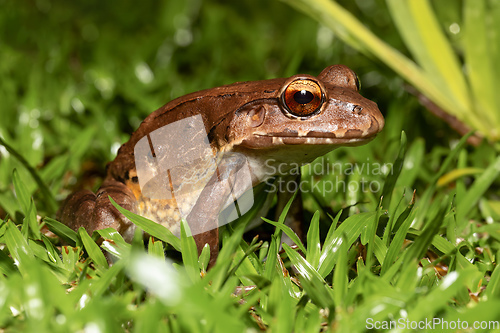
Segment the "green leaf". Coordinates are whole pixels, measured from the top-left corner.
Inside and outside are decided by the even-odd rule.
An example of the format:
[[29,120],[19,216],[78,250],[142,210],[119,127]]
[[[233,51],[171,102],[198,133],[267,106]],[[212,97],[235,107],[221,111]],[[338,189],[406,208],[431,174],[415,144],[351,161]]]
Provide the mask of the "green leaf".
[[79,235],[81,239],[85,249],[90,258],[94,261],[94,263],[102,268],[108,267],[107,261],[103,253],[99,247],[94,241],[88,234],[86,230],[81,226],[78,231],[78,235]]
[[30,258],[33,258],[33,252],[29,246],[27,241],[13,222],[9,221],[6,224],[6,231],[4,235],[4,239],[8,249],[13,259],[20,263],[22,262],[22,259],[20,253],[24,253],[26,255]]
[[328,231],[327,235],[325,239],[325,244],[331,242],[336,229],[341,215],[342,215],[343,210],[340,210],[335,217],[336,218],[332,218],[332,222]]
[[42,221],[46,224],[49,230],[61,238],[71,246],[75,246],[76,243],[78,239],[77,233],[76,232],[60,222],[49,217],[44,217]]
[[499,108],[500,99],[496,88],[500,82],[496,68],[498,58],[493,58],[491,42],[489,36],[493,33],[492,29],[499,29],[493,26],[488,26],[489,20],[487,5],[485,0],[466,0],[463,2],[464,30],[463,39],[467,72],[472,92],[474,96],[476,112],[481,114],[485,122],[490,123],[496,128],[500,127]]
[[186,221],[183,218],[181,221],[181,239],[182,257],[184,265],[186,269],[188,275],[193,283],[194,283],[200,280],[200,275],[198,259],[198,254],[197,247],[188,225]]
[[302,277],[301,282],[304,288],[311,298],[315,298],[322,306],[330,308],[334,307],[332,291],[327,285],[323,278],[314,267],[313,267],[301,256],[298,253],[285,243],[283,243],[283,248],[287,254],[290,260]]
[[440,282],[438,286],[431,291],[428,295],[419,299],[413,309],[408,312],[408,319],[411,321],[418,321],[431,316],[441,309],[445,308],[452,299],[459,291],[465,287],[465,282],[470,276],[474,276],[476,272],[474,269],[469,271],[464,271],[457,273],[456,271],[448,273]]
[[498,156],[494,162],[485,170],[483,174],[478,177],[459,203],[457,203],[457,223],[460,225],[466,225],[463,221],[465,217],[477,204],[479,200],[490,187],[493,183],[498,177],[500,173],[500,156]]
[[388,0],[387,3],[397,27],[405,42],[417,61],[432,79],[436,85],[441,87],[446,93],[451,101],[455,97],[455,104],[459,109],[458,111],[463,112],[469,108],[470,102],[467,86],[457,56],[443,32],[435,16],[428,0],[410,0],[404,1],[392,0]]
[[466,143],[468,138],[472,135],[472,131],[466,135],[462,137],[458,143],[450,152],[445,159],[440,168],[436,175],[435,174],[430,183],[430,185],[425,191],[420,200],[419,209],[414,222],[416,226],[420,226],[423,220],[428,213],[428,210],[430,206],[431,199],[434,194],[436,187],[437,182],[442,175],[444,174],[458,154],[462,149]]
[[32,198],[31,197],[27,216],[25,218],[23,224],[27,224],[28,225],[34,239],[40,240],[41,239],[41,235],[39,223],[38,223],[36,215],[36,210],[34,202]]
[[42,236],[42,240],[45,246],[47,253],[48,258],[54,263],[61,264],[62,264],[61,259],[58,252],[57,252],[55,248],[49,239],[49,238],[44,235]]
[[319,220],[320,216],[319,211],[316,211],[313,216],[311,220],[310,226],[307,235],[307,245],[306,260],[314,267],[318,267],[320,255],[321,247],[319,235]]
[[212,281],[212,287],[214,291],[219,290],[223,284],[229,277],[228,273],[230,265],[233,264],[234,254],[241,241],[243,234],[245,230],[245,225],[242,224],[237,226],[237,227],[229,237],[227,227],[225,231],[224,229],[222,240],[223,238],[223,245],[219,253],[215,266],[208,272],[206,276],[206,280]]
[[131,212],[125,209],[120,206],[109,196],[108,196],[111,203],[126,217],[133,223],[139,227],[152,236],[157,238],[173,246],[177,251],[181,251],[181,242],[170,230],[165,227],[146,218]]
[[276,227],[280,230],[284,232],[299,248],[303,253],[307,252],[305,247],[298,237],[292,229],[286,225],[280,222],[274,222],[270,220],[263,217],[262,216],[262,220]]
[[101,295],[107,290],[109,289],[112,282],[117,276],[125,268],[126,260],[119,260],[109,267],[109,269],[105,270],[103,274],[96,281],[92,283],[89,289],[92,292],[93,298],[97,299]]
[[3,250],[0,250],[0,274],[2,274],[8,277],[9,276],[16,271],[16,267],[15,267],[13,259],[6,254]]
[[210,258],[210,247],[208,243],[206,243],[203,248],[200,254],[198,262],[199,263],[199,267],[202,272],[206,272]]
[[329,274],[333,268],[337,257],[339,248],[342,242],[342,235],[345,234],[347,241],[347,247],[349,248],[360,235],[365,226],[376,216],[376,212],[367,212],[354,215],[348,218],[336,229],[331,238],[330,241],[324,243],[323,248],[321,252],[318,269],[318,273],[323,277]]
[[277,269],[276,268],[278,252],[278,247],[275,235],[272,235],[271,241],[268,248],[267,259],[265,263],[265,266],[263,276],[267,279],[271,281],[273,281],[274,278],[277,273]]
[[411,144],[408,149],[405,156],[403,167],[403,169],[398,179],[397,186],[403,187],[414,188],[414,184],[417,177],[421,171],[422,161],[423,163],[425,152],[425,141],[421,138],[416,138]]
[[485,296],[489,299],[496,299],[500,298],[500,269],[498,265],[497,265],[493,271],[489,282],[484,293]]
[[163,243],[162,241],[157,240],[156,241],[154,237],[149,237],[148,248],[148,254],[161,258],[165,258]]
[[412,209],[414,204],[413,200],[403,213],[399,216],[394,229],[397,230],[395,236],[390,244],[384,260],[384,264],[382,266],[381,275],[383,276],[394,263],[397,257],[400,252],[405,239],[405,237],[410,227],[413,219],[408,217]]
[[49,213],[54,213],[57,209],[57,204],[53,195],[50,191],[47,186],[40,177],[35,169],[15,150],[9,145],[0,137],[0,145],[4,146],[8,152],[18,160],[29,172],[37,184],[42,193],[41,199],[44,203]]
[[382,193],[382,201],[381,206],[385,209],[389,209],[393,191],[397,181],[402,169],[404,163],[406,151],[407,141],[406,135],[404,131],[402,131],[401,136],[401,140],[399,152],[395,162],[394,161],[392,172],[387,176]]
[[[131,245],[125,241],[119,233],[115,229],[111,228],[107,228],[105,229],[101,229],[96,231],[103,239],[101,247],[111,254],[119,258],[127,257],[130,253],[131,249]],[[163,252],[162,255],[163,258]]]
[[405,259],[409,261],[414,260],[420,261],[420,259],[431,244],[434,238],[438,232],[444,220],[445,214],[448,208],[448,203],[445,202],[440,209],[432,221],[428,221],[426,226],[419,237],[418,237],[405,254]]
[[23,212],[26,217],[27,217],[30,204],[30,195],[26,187],[19,177],[18,171],[15,168],[13,171],[13,181],[14,187],[18,201]]
[[348,275],[347,255],[348,251],[347,243],[347,239],[343,233],[342,237],[342,241],[339,248],[337,260],[335,266],[333,277],[333,285],[334,299],[336,306],[345,306],[344,301],[347,293]]

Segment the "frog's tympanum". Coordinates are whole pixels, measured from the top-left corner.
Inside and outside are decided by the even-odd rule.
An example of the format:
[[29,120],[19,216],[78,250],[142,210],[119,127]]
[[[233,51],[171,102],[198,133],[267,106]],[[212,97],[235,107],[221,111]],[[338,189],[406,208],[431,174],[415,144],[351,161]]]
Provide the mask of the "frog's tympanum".
[[[70,195],[59,211],[59,219],[75,230],[82,226],[90,233],[96,230],[109,227],[114,228],[130,241],[135,226],[114,208],[107,197],[111,196],[122,207],[162,224],[178,235],[181,218],[186,219],[195,238],[199,251],[208,242],[214,262],[218,251],[218,225],[232,221],[249,210],[253,203],[252,187],[275,175],[269,174],[269,170],[286,171],[286,166],[308,163],[337,147],[357,145],[370,141],[384,127],[384,120],[376,104],[358,94],[359,83],[355,73],[344,65],[336,65],[325,68],[317,77],[307,75],[295,75],[291,77],[251,82],[241,82],[189,94],[171,101],[148,116],[127,142],[119,149],[116,159],[108,165],[107,177],[96,194],[86,190]],[[269,168],[272,164],[281,166],[278,168]]]

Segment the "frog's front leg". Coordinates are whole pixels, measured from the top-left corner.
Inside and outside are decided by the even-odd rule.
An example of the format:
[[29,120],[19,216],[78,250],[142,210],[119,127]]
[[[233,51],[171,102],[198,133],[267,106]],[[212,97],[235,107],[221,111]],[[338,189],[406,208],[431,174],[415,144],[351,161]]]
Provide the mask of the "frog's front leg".
[[88,190],[84,190],[78,191],[72,194],[67,198],[58,212],[57,219],[76,231],[81,227],[85,228],[90,235],[97,230],[110,227],[115,229],[128,241],[132,240],[135,225],[118,211],[110,202],[108,196],[111,196],[121,207],[134,212],[137,200],[130,189],[123,183],[113,179],[106,179],[96,194]]
[[[230,205],[237,199],[238,203],[237,214],[243,214],[247,211],[243,203],[242,196],[244,192],[252,190],[252,184],[247,162],[246,158],[240,154],[227,154],[218,164],[217,169],[197,199],[196,203],[186,219],[194,236],[195,241],[200,254],[205,244],[209,245],[211,254],[209,263],[209,267],[213,266],[217,258],[219,250],[219,234],[218,230],[220,219],[224,220],[224,224],[231,221],[237,216],[230,217],[232,214],[221,216],[221,212]],[[253,204],[253,193],[251,200]]]

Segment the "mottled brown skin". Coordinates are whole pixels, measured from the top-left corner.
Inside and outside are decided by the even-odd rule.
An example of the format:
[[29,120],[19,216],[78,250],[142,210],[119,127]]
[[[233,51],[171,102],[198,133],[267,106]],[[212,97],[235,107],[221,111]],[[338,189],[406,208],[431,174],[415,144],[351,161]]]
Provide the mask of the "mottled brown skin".
[[[112,206],[108,199],[108,194],[124,208],[134,212],[140,212],[153,204],[142,197],[135,170],[134,147],[139,140],[156,129],[181,119],[201,114],[214,152],[236,152],[244,154],[250,162],[253,186],[270,176],[263,173],[260,166],[270,157],[278,163],[307,163],[339,146],[358,145],[369,141],[383,128],[384,120],[375,103],[358,94],[357,78],[353,71],[342,64],[326,67],[317,78],[309,75],[296,75],[291,77],[260,81],[236,83],[189,94],[171,101],[148,116],[127,142],[119,149],[116,159],[108,165],[106,180],[96,194],[89,191],[80,191],[70,195],[61,208],[58,215],[59,219],[75,230],[83,226],[89,233],[109,226],[116,229],[130,241],[133,231],[132,224]],[[283,101],[283,95],[289,83],[301,79],[314,84],[321,93],[321,106],[312,114],[292,114]],[[227,194],[224,189],[212,188],[210,193],[204,191],[197,201],[192,213],[198,216],[211,216],[211,209],[219,208]],[[196,236],[195,238],[199,251],[207,242],[211,249],[211,264],[218,254],[218,228]],[[162,212],[157,201],[155,211]],[[216,225],[217,221],[210,220],[206,223]]]

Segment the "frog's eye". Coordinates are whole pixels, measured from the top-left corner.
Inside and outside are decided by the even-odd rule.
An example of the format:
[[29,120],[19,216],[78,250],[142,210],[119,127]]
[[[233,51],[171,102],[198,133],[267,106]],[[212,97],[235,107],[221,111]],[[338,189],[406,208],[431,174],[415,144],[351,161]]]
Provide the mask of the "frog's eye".
[[306,79],[299,79],[292,82],[287,86],[282,95],[282,102],[287,111],[293,115],[299,117],[307,117],[316,113],[320,108],[323,102],[323,94],[319,85],[314,81]]

